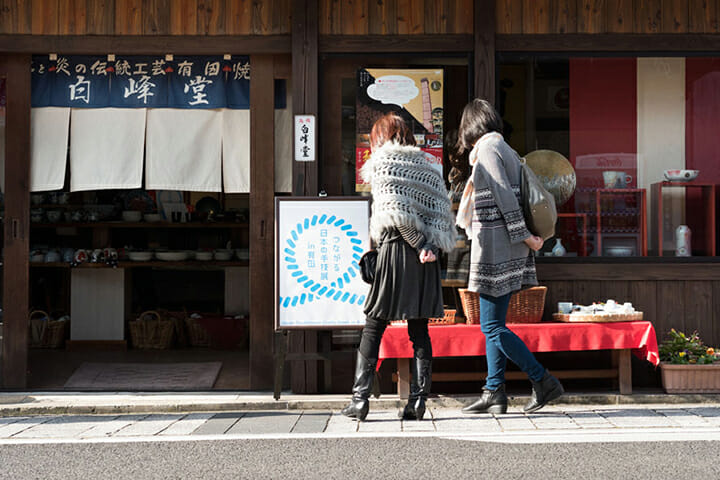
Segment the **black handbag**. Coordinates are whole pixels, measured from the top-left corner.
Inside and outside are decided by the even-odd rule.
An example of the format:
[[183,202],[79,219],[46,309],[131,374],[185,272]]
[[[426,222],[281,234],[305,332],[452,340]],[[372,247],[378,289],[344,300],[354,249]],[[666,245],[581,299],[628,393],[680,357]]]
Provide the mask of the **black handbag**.
[[377,249],[371,249],[363,254],[359,262],[360,272],[362,280],[368,284],[372,284],[374,280],[375,276],[377,261],[378,254]]

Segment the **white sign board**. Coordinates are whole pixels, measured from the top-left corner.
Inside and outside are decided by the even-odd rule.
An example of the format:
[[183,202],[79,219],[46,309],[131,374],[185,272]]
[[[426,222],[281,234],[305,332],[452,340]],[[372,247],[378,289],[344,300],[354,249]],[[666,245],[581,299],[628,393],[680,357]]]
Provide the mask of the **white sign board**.
[[307,198],[277,197],[276,202],[276,245],[275,254],[276,276],[276,329],[299,328],[344,328],[363,327],[365,320],[363,306],[370,287],[361,280],[358,263],[363,253],[369,249],[369,199],[348,197]]
[[315,116],[311,115],[294,115],[294,128],[295,158],[296,161],[315,161]]

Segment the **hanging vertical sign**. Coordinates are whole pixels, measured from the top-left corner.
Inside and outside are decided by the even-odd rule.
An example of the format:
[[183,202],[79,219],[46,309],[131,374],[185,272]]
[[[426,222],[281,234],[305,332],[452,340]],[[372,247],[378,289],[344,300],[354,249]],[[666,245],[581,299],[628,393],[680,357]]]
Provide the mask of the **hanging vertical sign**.
[[250,80],[251,70],[249,56],[233,56],[223,67],[224,78],[226,87],[227,104],[229,108],[240,109],[250,109]]
[[225,84],[223,70],[224,61],[221,56],[213,57],[190,56],[182,57],[175,56],[173,64],[173,71],[169,78],[169,104],[175,108],[202,108],[207,109],[222,108],[226,106]]
[[356,108],[356,191],[369,191],[370,187],[360,176],[359,171],[370,156],[370,146],[369,137],[373,124],[382,116],[390,112],[396,112],[405,120],[413,133],[417,144],[427,155],[428,161],[432,163],[442,176],[443,138],[443,95],[444,73],[443,69],[379,69],[363,68],[358,70],[357,76],[358,86]]
[[362,281],[359,269],[359,262],[362,255],[369,247],[369,198],[346,197],[310,198],[277,197],[275,201],[276,213],[276,244],[275,253],[276,277],[275,306],[276,329],[295,328],[343,328],[362,327],[365,320],[363,307],[370,286]]
[[123,57],[118,56],[114,63],[110,92],[111,104],[115,107],[132,107],[137,108],[156,107],[164,107],[168,105],[168,88],[169,82],[168,77],[173,71],[172,65],[163,56]]
[[294,131],[295,149],[295,161],[315,161],[315,115],[295,115]]
[[110,106],[110,97],[109,93],[110,87],[109,75],[112,69],[109,65],[106,58],[83,56],[58,56],[57,60],[49,67],[49,71],[54,73],[54,78],[50,101],[52,106],[65,106],[85,108],[98,108]]

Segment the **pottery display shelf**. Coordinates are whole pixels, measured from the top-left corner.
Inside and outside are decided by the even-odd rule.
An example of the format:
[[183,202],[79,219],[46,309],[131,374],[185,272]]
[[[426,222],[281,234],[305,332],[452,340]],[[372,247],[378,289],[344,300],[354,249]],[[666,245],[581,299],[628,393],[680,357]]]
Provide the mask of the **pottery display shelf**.
[[[674,252],[663,251],[663,232],[665,225],[664,213],[663,209],[665,191],[683,189],[685,196],[685,205],[682,214],[686,218],[685,223],[692,231],[691,246],[693,251],[705,256],[716,256],[716,185],[692,181],[686,182],[678,182],[664,181],[651,184],[651,213],[655,220],[652,225],[651,237],[654,242],[652,251],[659,256],[668,255],[674,255]],[[673,233],[677,226],[673,224]]]
[[[599,255],[603,255],[603,237],[613,237],[619,240],[626,239],[633,239],[636,245],[636,253],[642,256],[647,256],[647,230],[645,217],[646,207],[646,189],[640,188],[622,188],[606,189],[595,189],[596,242],[595,251]],[[624,203],[627,198],[632,196],[636,207],[628,209],[612,206],[618,198]],[[606,225],[611,218],[622,218],[630,220],[621,222],[623,224],[610,226]],[[606,204],[605,199],[609,199],[610,209]]]

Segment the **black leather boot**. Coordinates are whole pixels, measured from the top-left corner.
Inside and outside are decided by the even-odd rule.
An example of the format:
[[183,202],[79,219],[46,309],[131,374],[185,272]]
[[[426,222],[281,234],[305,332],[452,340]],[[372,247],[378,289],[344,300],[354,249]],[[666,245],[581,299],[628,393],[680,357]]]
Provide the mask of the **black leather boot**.
[[489,413],[496,414],[505,414],[507,411],[507,405],[508,401],[505,391],[505,385],[501,384],[496,390],[490,390],[484,387],[483,388],[483,392],[480,398],[474,402],[466,406],[462,409],[462,413],[469,414]]
[[549,402],[558,398],[565,392],[561,384],[557,378],[553,376],[546,370],[542,379],[538,382],[531,380],[532,388],[532,393],[530,401],[525,406],[523,409],[524,412],[529,413],[535,412],[543,407]]
[[431,389],[432,377],[432,360],[415,358],[411,365],[411,373],[412,377],[410,387],[410,394],[406,406],[400,411],[398,416],[404,420],[422,420],[426,411],[426,401]]
[[353,388],[353,396],[350,402],[341,412],[344,415],[352,418],[356,418],[360,421],[364,421],[369,411],[369,398],[373,383],[377,359],[371,360],[367,359],[358,351],[357,355],[355,377]]

